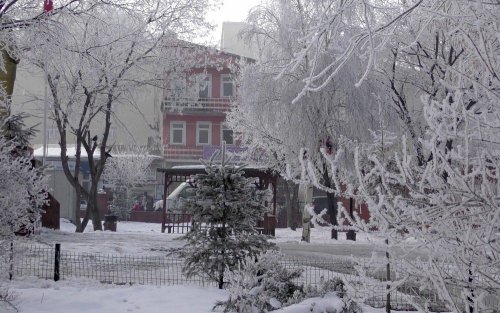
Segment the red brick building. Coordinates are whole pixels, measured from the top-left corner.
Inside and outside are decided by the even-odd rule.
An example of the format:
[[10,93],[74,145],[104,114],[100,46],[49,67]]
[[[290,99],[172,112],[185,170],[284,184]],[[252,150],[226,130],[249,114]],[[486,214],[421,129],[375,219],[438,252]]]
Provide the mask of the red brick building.
[[199,164],[199,158],[206,158],[225,141],[229,148],[235,150],[238,144],[234,139],[232,130],[225,125],[226,113],[230,110],[237,95],[237,89],[236,78],[240,64],[249,60],[234,55],[201,46],[191,45],[183,47],[175,47],[192,60],[191,65],[166,74],[166,82],[162,104],[164,157],[167,163],[167,167],[189,164]]

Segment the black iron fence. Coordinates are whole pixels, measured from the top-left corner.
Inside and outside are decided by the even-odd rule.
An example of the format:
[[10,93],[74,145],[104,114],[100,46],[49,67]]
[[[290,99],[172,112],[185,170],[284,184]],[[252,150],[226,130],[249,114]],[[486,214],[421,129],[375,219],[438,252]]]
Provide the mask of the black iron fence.
[[[216,286],[216,283],[209,281],[197,276],[188,278],[183,274],[182,269],[183,260],[175,256],[146,256],[138,255],[130,256],[72,252],[52,246],[15,244],[9,270],[0,275],[10,276],[14,279],[23,276],[28,276],[49,279],[63,280],[72,277],[82,277],[96,280],[103,283],[122,284],[168,285],[190,284],[205,286]],[[336,258],[328,259],[302,258],[294,258],[283,256],[282,262],[287,268],[294,269],[301,268],[304,274],[296,281],[307,285],[319,285],[323,282],[336,278],[342,279],[349,287],[351,295],[375,307],[385,307],[387,283],[384,260],[377,261],[365,259]],[[411,301],[419,303],[429,302],[431,311],[445,311],[443,303],[439,300],[436,292],[423,288],[409,280],[391,289],[391,305],[392,309],[407,310],[412,309]],[[392,280],[396,281],[401,278],[395,266],[391,273]],[[359,266],[367,270],[362,276],[359,272]],[[493,299],[492,306],[498,305],[498,299]]]
[[182,260],[176,257],[163,256],[123,255],[117,255],[94,253],[87,253],[67,251],[63,249],[58,250],[57,246],[25,245],[16,245],[14,248],[13,263],[9,274],[14,278],[23,276],[36,277],[43,279],[63,280],[72,277],[80,277],[94,279],[103,283],[122,284],[167,285],[189,284],[206,285],[216,285],[206,281],[199,277],[187,278],[182,272]]

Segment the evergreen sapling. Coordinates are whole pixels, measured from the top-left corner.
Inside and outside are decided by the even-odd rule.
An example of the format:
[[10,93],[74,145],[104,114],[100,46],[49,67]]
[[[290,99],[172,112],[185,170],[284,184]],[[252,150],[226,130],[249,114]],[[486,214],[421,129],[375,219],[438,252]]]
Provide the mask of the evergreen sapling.
[[[257,219],[262,218],[267,209],[264,202],[270,198],[270,193],[266,190],[256,190],[252,180],[244,177],[243,166],[230,165],[230,159],[225,159],[225,152],[223,147],[222,153],[213,155],[209,162],[203,162],[207,174],[200,174],[195,176],[196,191],[194,197],[186,201],[186,210],[193,215],[193,229],[184,237],[187,241],[180,254],[185,258],[183,270],[188,277],[198,275],[217,282],[220,289],[224,287],[224,274],[226,270],[233,271],[245,257],[255,257],[271,246],[264,235],[258,233],[256,226]],[[214,159],[220,154],[221,158],[220,164],[214,164]]]

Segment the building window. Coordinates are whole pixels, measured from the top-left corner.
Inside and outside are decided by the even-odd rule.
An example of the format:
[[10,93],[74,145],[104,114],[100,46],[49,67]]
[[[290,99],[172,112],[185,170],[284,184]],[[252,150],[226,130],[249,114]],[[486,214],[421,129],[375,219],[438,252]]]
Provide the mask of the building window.
[[221,91],[222,97],[233,97],[235,92],[234,91],[234,83],[233,79],[231,75],[222,75],[221,78],[222,81],[221,86],[222,90]]
[[223,125],[222,128],[222,141],[224,141],[227,143],[225,144],[230,144],[230,145],[234,144],[233,133],[234,132],[225,125]]
[[197,122],[197,126],[196,141],[197,145],[206,145],[211,144],[211,122]]
[[212,78],[210,74],[200,74],[202,75],[198,75],[198,86],[199,90],[198,95],[200,99],[204,99],[211,98],[212,80]]
[[180,144],[184,145],[185,144],[186,136],[186,126],[185,122],[181,121],[181,122],[177,121],[175,122],[171,122],[170,127],[170,144]]

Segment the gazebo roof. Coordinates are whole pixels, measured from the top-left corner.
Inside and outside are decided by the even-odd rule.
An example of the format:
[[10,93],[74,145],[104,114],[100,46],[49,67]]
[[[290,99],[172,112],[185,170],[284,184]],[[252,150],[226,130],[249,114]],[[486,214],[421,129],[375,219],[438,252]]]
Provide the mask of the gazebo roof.
[[[157,171],[168,175],[172,182],[184,182],[193,175],[206,173],[204,165],[190,165],[188,166],[177,166],[170,168],[158,168]],[[275,172],[268,168],[256,167],[245,167],[242,169],[245,177],[256,177],[266,179],[275,179],[279,176]]]

